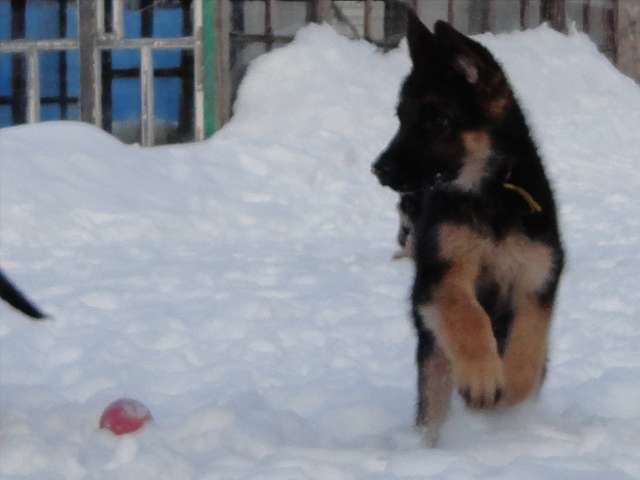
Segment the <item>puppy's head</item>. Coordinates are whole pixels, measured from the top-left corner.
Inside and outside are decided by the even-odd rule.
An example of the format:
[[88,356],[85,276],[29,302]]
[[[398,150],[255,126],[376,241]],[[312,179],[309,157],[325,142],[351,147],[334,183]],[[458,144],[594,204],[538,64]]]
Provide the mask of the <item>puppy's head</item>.
[[382,184],[400,192],[408,192],[422,190],[440,182],[453,184],[465,190],[474,190],[482,184],[484,178],[497,168],[491,157],[494,150],[492,131],[501,123],[514,101],[511,89],[501,68],[491,54],[483,46],[460,33],[444,21],[437,22],[433,33],[411,12],[409,11],[407,38],[413,68],[401,88],[397,112],[400,125],[397,133],[373,165],[372,170]]

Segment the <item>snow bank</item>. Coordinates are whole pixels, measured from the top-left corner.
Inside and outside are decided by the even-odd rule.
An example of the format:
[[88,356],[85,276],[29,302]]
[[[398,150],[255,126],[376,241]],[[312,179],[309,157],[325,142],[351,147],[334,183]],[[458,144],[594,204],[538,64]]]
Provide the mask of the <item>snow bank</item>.
[[[558,193],[569,258],[554,329],[550,374],[539,402],[499,416],[470,414],[456,401],[439,450],[424,450],[411,427],[414,395],[413,335],[405,313],[412,269],[408,262],[390,262],[396,226],[393,193],[380,188],[369,172],[370,163],[394,132],[396,89],[410,65],[404,48],[384,55],[365,43],[340,38],[327,27],[310,26],[299,33],[295,42],[255,61],[241,89],[234,120],[211,140],[202,144],[145,149],[126,146],[90,127],[69,122],[0,130],[0,265],[55,319],[45,324],[30,324],[5,306],[0,308],[0,476],[5,479],[252,479],[551,478],[637,478],[640,473],[640,335],[636,279],[639,268],[638,145],[640,141],[640,88],[614,70],[582,34],[564,37],[545,27],[522,33],[479,37],[502,60],[529,115]],[[118,439],[96,428],[102,408],[122,395],[137,398],[150,407],[156,424],[137,435]]]

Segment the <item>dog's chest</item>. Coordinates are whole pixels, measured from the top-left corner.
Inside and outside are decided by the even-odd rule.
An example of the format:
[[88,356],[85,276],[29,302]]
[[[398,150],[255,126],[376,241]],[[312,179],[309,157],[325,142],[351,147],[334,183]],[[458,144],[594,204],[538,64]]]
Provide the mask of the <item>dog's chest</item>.
[[551,275],[553,268],[553,253],[550,247],[540,242],[534,241],[521,234],[511,234],[499,241],[484,240],[480,245],[481,251],[480,256],[481,270],[500,286],[501,291],[513,290],[517,292],[532,293],[543,289]]

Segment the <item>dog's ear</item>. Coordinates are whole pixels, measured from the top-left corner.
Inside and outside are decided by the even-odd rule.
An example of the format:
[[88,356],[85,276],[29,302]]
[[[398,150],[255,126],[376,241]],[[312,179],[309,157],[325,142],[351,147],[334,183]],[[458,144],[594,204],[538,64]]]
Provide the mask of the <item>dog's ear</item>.
[[445,56],[447,62],[451,67],[465,78],[468,83],[474,87],[476,91],[484,101],[488,102],[487,107],[491,109],[493,114],[499,114],[498,110],[504,109],[509,102],[511,92],[506,76],[498,63],[489,51],[484,46],[461,33],[444,21],[438,21],[435,25],[435,37],[438,43],[439,52]]
[[414,66],[419,66],[424,65],[433,50],[434,36],[431,32],[422,22],[413,10],[407,8],[407,39],[410,56]]

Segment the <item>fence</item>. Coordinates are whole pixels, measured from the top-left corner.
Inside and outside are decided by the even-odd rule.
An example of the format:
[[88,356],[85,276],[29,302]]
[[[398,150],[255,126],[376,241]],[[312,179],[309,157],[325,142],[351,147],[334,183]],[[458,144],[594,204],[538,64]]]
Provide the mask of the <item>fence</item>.
[[[212,50],[213,26],[213,5],[211,0],[195,0],[181,1],[184,12],[183,31],[192,30],[190,35],[166,38],[153,37],[151,30],[143,31],[141,38],[126,38],[124,24],[125,0],[79,0],[77,4],[79,31],[77,37],[40,40],[22,38],[0,41],[0,53],[13,54],[14,74],[20,70],[21,64],[26,57],[26,121],[30,123],[40,121],[41,102],[51,102],[53,98],[41,97],[40,80],[40,54],[48,52],[79,51],[80,77],[80,93],[78,98],[69,97],[61,81],[61,92],[58,100],[62,107],[79,100],[80,106],[80,119],[111,130],[110,91],[111,79],[118,77],[139,75],[141,108],[140,121],[140,140],[142,145],[149,146],[156,144],[155,133],[156,129],[154,80],[156,76],[181,76],[188,79],[184,84],[191,83],[184,90],[191,94],[193,108],[182,112],[183,116],[192,113],[193,137],[197,140],[203,139],[214,130],[213,103],[213,58],[205,63],[206,45]],[[188,54],[182,56],[182,64],[179,69],[154,69],[154,52],[167,49],[178,50]],[[139,52],[140,68],[128,69],[114,69],[111,64],[111,52],[123,50]],[[24,20],[25,0],[12,0],[12,37],[24,37]],[[150,22],[144,22],[144,15],[148,16],[157,2],[141,0],[143,20],[143,30]],[[13,81],[13,98],[5,99],[5,103],[11,102],[16,108],[20,79]],[[61,1],[61,9],[65,8],[67,1]]]
[[[157,79],[180,78],[182,99],[179,115],[177,141],[202,140],[230,117],[235,93],[249,62],[258,55],[291,41],[296,31],[308,22],[328,22],[346,36],[365,39],[387,49],[395,47],[404,35],[405,11],[397,0],[38,0],[34,3],[56,5],[59,30],[53,39],[32,39],[25,36],[25,6],[29,0],[0,0],[0,36],[4,18],[10,16],[11,39],[0,40],[0,54],[10,55],[13,76],[9,95],[0,96],[0,125],[2,109],[11,108],[13,124],[40,121],[43,108],[53,105],[59,106],[61,119],[74,118],[69,111],[77,112],[77,118],[114,132],[113,106],[118,99],[112,84],[118,79],[139,79],[136,97],[140,98],[138,130],[131,140],[149,146],[168,140],[159,138],[160,124],[156,109]],[[428,25],[439,19],[446,19],[464,33],[499,32],[534,27],[546,21],[559,30],[566,30],[569,22],[574,22],[579,29],[589,34],[601,51],[626,73],[640,81],[640,0],[405,0]],[[170,6],[182,10],[182,30],[176,36],[154,35],[153,11]],[[49,52],[59,54],[57,92],[43,95],[41,78],[42,56]],[[77,94],[71,91],[65,74],[69,52],[75,52],[78,67]],[[126,34],[125,13],[134,9],[140,14],[141,32],[133,37]],[[168,49],[181,51],[179,66],[160,66],[155,55]],[[135,51],[139,62],[134,66],[116,64],[117,54]],[[78,13],[71,23],[64,14],[71,5]],[[131,102],[130,93],[124,101]]]
[[[385,49],[396,47],[405,34],[405,8],[394,0],[219,0],[217,4],[218,70],[223,78],[218,79],[218,103],[224,106],[223,116],[229,116],[236,90],[248,62],[258,55],[290,41],[298,28],[311,21],[328,22],[345,35],[370,41]],[[465,34],[475,34],[489,31],[496,33],[534,27],[546,21],[559,31],[567,31],[569,22],[589,35],[603,53],[626,73],[640,81],[640,0],[404,0],[428,25],[439,19],[445,19]]]

